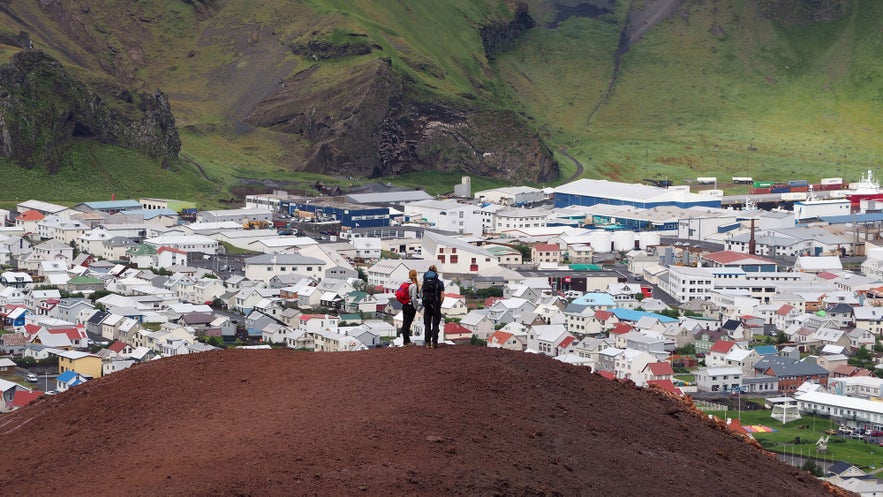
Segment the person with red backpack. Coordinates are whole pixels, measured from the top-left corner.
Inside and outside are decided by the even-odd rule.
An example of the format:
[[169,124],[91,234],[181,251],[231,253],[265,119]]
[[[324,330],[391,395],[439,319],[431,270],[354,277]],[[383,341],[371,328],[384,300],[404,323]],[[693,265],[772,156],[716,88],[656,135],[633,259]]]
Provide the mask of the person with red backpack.
[[414,346],[410,338],[411,326],[416,314],[416,304],[419,292],[419,285],[417,279],[417,270],[411,269],[408,275],[409,281],[403,283],[396,292],[396,297],[398,301],[402,303],[403,319],[403,324],[401,330],[401,334],[403,338],[403,346]]

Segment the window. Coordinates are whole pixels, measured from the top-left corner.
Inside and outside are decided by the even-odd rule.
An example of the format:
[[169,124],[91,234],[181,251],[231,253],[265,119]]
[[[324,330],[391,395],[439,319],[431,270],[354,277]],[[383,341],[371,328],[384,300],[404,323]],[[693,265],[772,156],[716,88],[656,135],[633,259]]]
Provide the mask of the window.
[[458,255],[451,255],[450,260],[451,263],[454,264],[458,263]]

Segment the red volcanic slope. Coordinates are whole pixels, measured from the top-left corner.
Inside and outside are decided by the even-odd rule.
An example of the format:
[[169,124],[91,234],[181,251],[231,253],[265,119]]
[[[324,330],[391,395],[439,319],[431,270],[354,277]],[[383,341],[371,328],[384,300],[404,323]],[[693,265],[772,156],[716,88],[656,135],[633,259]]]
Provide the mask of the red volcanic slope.
[[0,439],[6,450],[0,461],[0,492],[4,495],[375,495],[536,495],[823,496],[831,493],[817,478],[781,462],[696,413],[690,404],[657,391],[640,390],[539,355],[467,346],[433,349],[407,348],[348,353],[314,353],[283,350],[230,350],[174,357],[141,365],[44,399],[0,419]]

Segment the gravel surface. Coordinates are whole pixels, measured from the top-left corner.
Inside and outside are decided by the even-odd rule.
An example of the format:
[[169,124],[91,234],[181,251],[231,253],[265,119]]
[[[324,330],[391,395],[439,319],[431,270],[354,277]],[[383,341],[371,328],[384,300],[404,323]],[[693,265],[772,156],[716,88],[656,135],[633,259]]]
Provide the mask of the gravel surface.
[[538,355],[467,346],[385,349],[348,353],[314,353],[283,350],[230,350],[169,358],[140,365],[43,400],[0,418],[0,439],[7,455],[0,459],[0,494],[5,495],[280,495],[390,495],[803,496],[831,495],[829,489],[811,475],[785,464],[697,413],[691,404],[658,391],[641,390]]

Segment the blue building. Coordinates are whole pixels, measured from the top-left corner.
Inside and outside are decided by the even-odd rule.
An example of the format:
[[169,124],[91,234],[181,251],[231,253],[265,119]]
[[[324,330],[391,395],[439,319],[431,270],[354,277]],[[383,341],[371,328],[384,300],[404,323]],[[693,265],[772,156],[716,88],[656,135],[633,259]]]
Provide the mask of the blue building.
[[340,201],[338,202],[325,200],[307,199],[299,199],[297,200],[287,200],[280,202],[280,211],[295,217],[297,211],[308,213],[318,221],[338,221],[343,226],[351,228],[370,228],[390,226],[390,220],[391,216],[389,208],[357,204]]
[[630,206],[647,209],[655,207],[668,206],[687,208],[698,206],[721,208],[721,198],[690,193],[688,188],[673,187],[669,188],[662,188],[640,184],[622,183],[602,180],[581,179],[555,188],[554,192],[555,207],[560,208],[574,205],[589,206],[600,204]]

